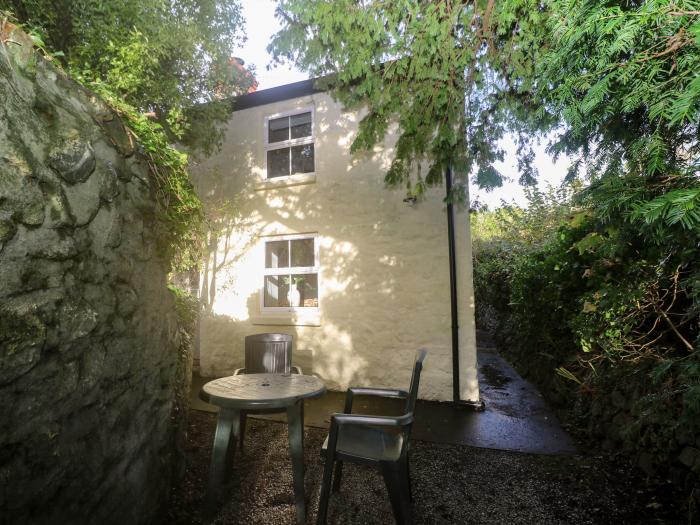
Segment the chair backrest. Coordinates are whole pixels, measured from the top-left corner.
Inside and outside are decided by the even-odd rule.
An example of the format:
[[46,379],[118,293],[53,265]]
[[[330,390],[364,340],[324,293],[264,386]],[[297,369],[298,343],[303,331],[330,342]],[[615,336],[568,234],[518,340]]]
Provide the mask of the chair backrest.
[[409,390],[409,394],[406,401],[406,413],[413,413],[414,411],[418,393],[420,377],[424,360],[427,354],[426,349],[420,349],[416,352],[413,372]]
[[291,373],[292,351],[292,343],[293,339],[291,335],[278,333],[263,333],[245,337],[245,365],[246,373],[282,373],[287,374]]

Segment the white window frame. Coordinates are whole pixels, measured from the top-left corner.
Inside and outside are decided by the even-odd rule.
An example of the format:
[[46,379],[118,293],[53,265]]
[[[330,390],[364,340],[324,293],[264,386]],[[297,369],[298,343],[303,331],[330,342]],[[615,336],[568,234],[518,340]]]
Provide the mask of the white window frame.
[[[282,180],[287,180],[293,177],[304,176],[306,177],[314,175],[316,171],[315,125],[315,114],[314,107],[310,106],[265,116],[264,125],[264,145],[265,149],[264,156],[264,174],[265,180],[271,181]],[[311,172],[299,173],[295,174],[291,173],[291,152],[289,156],[290,168],[290,175],[275,177],[268,177],[268,169],[267,165],[268,151],[292,147],[307,144],[314,144],[314,170]],[[311,136],[270,143],[269,142],[269,121],[284,117],[290,117],[304,113],[311,113]]]
[[[260,311],[263,315],[267,314],[276,315],[290,313],[301,313],[316,314],[320,312],[321,298],[322,293],[321,288],[321,271],[319,259],[319,238],[318,233],[306,233],[298,234],[267,236],[262,238],[262,266],[263,270],[262,283],[260,291]],[[264,305],[265,291],[265,277],[273,275],[312,274],[317,274],[318,292],[318,307],[302,307],[298,306],[280,307],[268,307]],[[314,239],[314,266],[306,267],[266,268],[266,243],[269,242],[291,240],[310,239]],[[290,257],[291,255],[291,244],[290,246]]]

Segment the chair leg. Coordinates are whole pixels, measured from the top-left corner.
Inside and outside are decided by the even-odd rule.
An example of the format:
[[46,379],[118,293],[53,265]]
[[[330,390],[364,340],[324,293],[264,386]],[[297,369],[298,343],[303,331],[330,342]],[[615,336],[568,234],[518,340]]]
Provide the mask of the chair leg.
[[409,503],[403,487],[404,484],[401,478],[401,468],[397,463],[382,463],[381,469],[387,488],[389,495],[395,520],[398,525],[405,525],[409,523],[410,518]]
[[247,415],[245,411],[240,411],[240,427],[239,448],[241,455],[244,453],[244,442],[246,425],[247,419]]
[[404,484],[404,490],[407,495],[409,501],[413,502],[412,484],[410,474],[410,469],[408,455],[407,455],[400,461],[401,475],[402,481]]
[[325,525],[327,520],[327,515],[329,500],[333,470],[334,462],[331,454],[327,453],[325,460],[324,471],[322,481],[317,520],[317,525]]
[[305,438],[304,440],[304,434],[305,434],[303,425],[305,418],[304,420],[305,415],[304,410],[304,400],[302,400],[298,403],[300,403],[299,411],[302,424],[302,433],[301,438],[302,448],[303,450]]
[[336,461],[335,471],[332,488],[333,492],[339,492],[340,488],[342,476],[343,462],[341,461]]

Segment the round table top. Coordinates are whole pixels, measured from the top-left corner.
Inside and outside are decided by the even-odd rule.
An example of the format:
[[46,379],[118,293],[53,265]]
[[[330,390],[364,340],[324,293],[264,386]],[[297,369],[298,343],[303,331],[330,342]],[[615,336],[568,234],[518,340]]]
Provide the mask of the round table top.
[[239,374],[210,381],[203,386],[200,395],[203,400],[212,404],[228,408],[241,409],[264,408],[280,408],[294,405],[299,399],[318,397],[325,393],[326,387],[317,376],[294,374],[287,375],[279,374]]

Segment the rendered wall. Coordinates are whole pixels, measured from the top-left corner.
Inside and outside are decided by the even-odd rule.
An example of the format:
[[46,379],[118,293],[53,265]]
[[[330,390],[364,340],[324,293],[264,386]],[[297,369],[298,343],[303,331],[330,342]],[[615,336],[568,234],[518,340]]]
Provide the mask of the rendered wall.
[[[209,258],[202,274],[202,292],[211,312],[201,321],[200,364],[204,376],[222,376],[243,365],[244,335],[270,331],[288,332],[295,337],[294,361],[306,371],[319,375],[332,389],[344,389],[351,385],[408,387],[414,351],[423,346],[430,350],[422,379],[421,398],[452,400],[451,330],[447,227],[443,189],[431,190],[425,200],[414,205],[402,202],[406,192],[387,190],[383,181],[395,136],[389,136],[386,148],[378,148],[371,154],[351,156],[348,150],[358,126],[358,115],[344,112],[326,93],[235,111],[221,153],[202,162],[193,173],[199,192],[221,230],[211,238]],[[260,314],[260,293],[264,261],[264,236],[317,232],[320,245],[320,316],[271,317]],[[297,185],[278,187],[264,181],[264,117],[306,106],[315,108],[316,177],[298,176]],[[478,401],[474,331],[468,213],[457,214],[458,258],[468,261],[460,285],[460,321],[462,332],[462,387],[467,400]]]
[[172,478],[178,421],[182,414],[175,399],[185,380],[178,348],[179,337],[173,299],[166,286],[167,266],[155,251],[158,229],[155,219],[156,206],[148,172],[118,116],[33,51],[29,37],[7,24],[0,36],[0,92],[0,524],[150,523],[166,500]]

